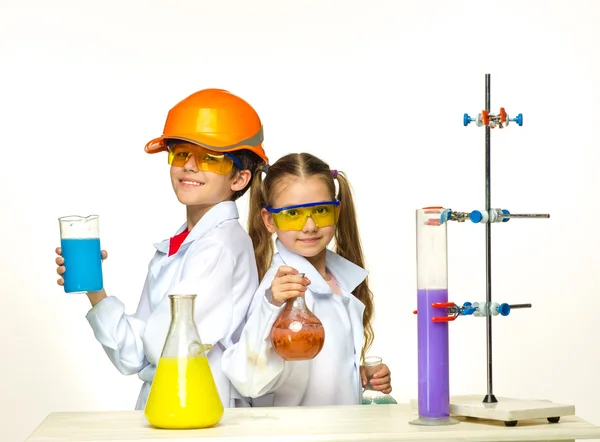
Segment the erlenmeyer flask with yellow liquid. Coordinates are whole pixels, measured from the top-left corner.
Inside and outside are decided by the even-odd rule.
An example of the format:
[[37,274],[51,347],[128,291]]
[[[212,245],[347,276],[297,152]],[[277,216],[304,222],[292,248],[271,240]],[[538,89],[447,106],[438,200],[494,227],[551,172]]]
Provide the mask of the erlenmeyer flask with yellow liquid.
[[145,410],[145,415],[150,424],[157,428],[172,429],[194,429],[214,426],[221,420],[224,410],[206,355],[212,346],[202,344],[194,319],[194,302],[197,295],[170,295],[171,323],[168,333],[152,384]]

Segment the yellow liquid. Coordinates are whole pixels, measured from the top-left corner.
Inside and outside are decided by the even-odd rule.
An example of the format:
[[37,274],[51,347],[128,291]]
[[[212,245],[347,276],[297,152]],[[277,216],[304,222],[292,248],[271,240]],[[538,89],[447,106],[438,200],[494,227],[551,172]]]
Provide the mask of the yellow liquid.
[[158,428],[179,429],[205,428],[217,424],[222,418],[224,411],[206,356],[201,357],[179,358],[169,358],[163,357],[159,361],[145,410],[146,417],[150,424]]

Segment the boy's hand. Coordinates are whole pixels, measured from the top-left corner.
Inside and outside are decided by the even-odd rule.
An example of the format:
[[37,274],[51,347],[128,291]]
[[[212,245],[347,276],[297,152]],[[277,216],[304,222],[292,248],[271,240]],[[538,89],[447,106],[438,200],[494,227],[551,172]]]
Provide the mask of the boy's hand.
[[285,266],[280,266],[271,286],[272,295],[272,299],[271,303],[279,307],[289,299],[294,297],[303,296],[308,286],[311,282],[309,279],[303,276],[299,275],[297,270],[291,267]]
[[[57,285],[63,286],[64,284],[64,280],[62,276],[65,272],[66,271],[66,267],[64,265],[64,259],[62,256],[62,249],[58,246],[55,251],[57,255],[59,255],[55,260],[56,264],[58,265],[57,270],[57,274],[61,276],[57,281]],[[101,252],[102,257],[102,261],[104,261],[107,257],[107,252],[103,249]]]
[[380,364],[377,370],[369,382],[366,374],[365,367],[363,366],[360,367],[360,371],[362,382],[363,388],[369,383],[374,390],[380,391],[385,394],[389,394],[392,390],[391,383],[391,373],[388,366],[385,364]]

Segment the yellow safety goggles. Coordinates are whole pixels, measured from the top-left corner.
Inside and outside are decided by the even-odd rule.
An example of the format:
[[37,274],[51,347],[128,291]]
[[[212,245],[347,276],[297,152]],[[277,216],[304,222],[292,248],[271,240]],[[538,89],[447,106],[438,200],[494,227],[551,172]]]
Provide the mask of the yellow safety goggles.
[[222,154],[215,152],[193,144],[176,144],[169,146],[168,157],[168,163],[173,166],[180,167],[184,166],[193,154],[198,170],[211,172],[219,174],[226,175],[230,173],[234,164],[241,170],[243,170],[241,163],[236,157],[228,153]]
[[276,227],[281,230],[295,230],[299,231],[303,229],[309,217],[310,217],[318,228],[335,225],[338,222],[340,201],[334,201],[310,203],[280,208],[265,207],[272,215],[273,221]]

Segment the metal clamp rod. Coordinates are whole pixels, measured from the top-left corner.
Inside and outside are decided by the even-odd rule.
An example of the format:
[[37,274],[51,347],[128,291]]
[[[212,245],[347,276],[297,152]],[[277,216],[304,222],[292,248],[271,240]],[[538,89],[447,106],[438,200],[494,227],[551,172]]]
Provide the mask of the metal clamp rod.
[[505,218],[550,218],[550,214],[502,214],[504,215],[500,215],[500,217]]
[[550,214],[511,214],[508,210],[504,209],[478,210],[474,210],[471,212],[460,212],[447,209],[441,216],[440,221],[440,225],[447,221],[455,221],[462,223],[468,220],[474,223],[490,223],[507,222],[511,219],[516,218],[522,219],[526,218],[545,219],[550,218]]
[[509,304],[510,309],[516,309],[527,308],[531,308],[532,306],[532,304],[530,303],[528,304]]

